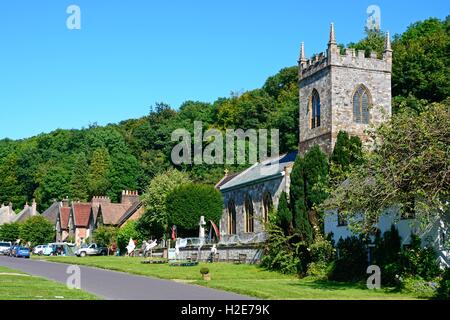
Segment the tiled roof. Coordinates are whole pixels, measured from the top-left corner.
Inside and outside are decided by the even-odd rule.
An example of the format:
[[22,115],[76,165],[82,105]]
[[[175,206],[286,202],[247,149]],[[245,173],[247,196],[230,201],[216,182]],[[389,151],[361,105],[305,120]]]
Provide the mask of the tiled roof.
[[230,189],[237,188],[244,185],[252,184],[265,179],[270,179],[282,175],[286,167],[292,166],[295,161],[297,155],[297,151],[274,158],[270,158],[260,163],[256,163],[251,167],[228,180],[227,182],[221,184],[218,188],[222,191],[226,191]]
[[89,203],[74,203],[73,206],[74,222],[76,227],[88,227],[91,213],[91,204]]
[[69,228],[69,221],[71,208],[69,207],[62,207],[60,210],[60,217],[61,229],[66,230]]
[[56,222],[57,217],[59,213],[59,209],[61,205],[59,202],[54,202],[47,210],[42,213],[42,217],[43,215],[47,220],[53,224],[57,223]]
[[103,224],[106,225],[118,225],[120,218],[133,206],[129,204],[100,204],[99,214],[102,214]]
[[142,204],[141,200],[133,205],[122,215],[118,221],[117,225],[120,226],[122,226],[135,212],[141,208],[143,204]]

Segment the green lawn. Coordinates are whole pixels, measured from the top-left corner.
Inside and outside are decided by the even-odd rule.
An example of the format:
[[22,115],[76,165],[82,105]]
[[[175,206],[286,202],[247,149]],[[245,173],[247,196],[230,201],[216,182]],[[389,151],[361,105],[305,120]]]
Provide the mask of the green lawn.
[[81,290],[72,290],[66,287],[65,285],[38,277],[28,275],[20,271],[14,270],[0,266],[0,300],[94,300],[98,298]]
[[[141,275],[186,282],[193,284],[235,292],[265,299],[331,299],[335,300],[346,299],[354,300],[381,299],[419,299],[413,293],[398,293],[388,289],[373,291],[366,288],[363,284],[347,283],[341,283],[311,279],[302,279],[264,270],[258,266],[250,265],[236,265],[224,263],[204,264],[194,267],[171,267],[167,265],[157,265],[141,264],[142,258],[112,257],[88,257],[84,258],[70,257],[49,257],[44,259],[49,261],[90,266]],[[202,266],[207,266],[210,270],[212,280],[208,282],[203,281],[199,271]],[[42,259],[38,257],[34,259]]]

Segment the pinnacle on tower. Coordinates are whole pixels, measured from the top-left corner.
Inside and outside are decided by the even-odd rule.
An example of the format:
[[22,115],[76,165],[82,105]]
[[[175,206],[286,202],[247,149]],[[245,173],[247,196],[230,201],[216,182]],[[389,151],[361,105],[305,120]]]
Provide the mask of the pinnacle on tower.
[[301,64],[306,63],[307,59],[306,61],[304,46],[304,42],[302,42],[301,45],[300,53],[300,57],[299,61]]
[[385,45],[385,52],[392,52],[391,42],[390,35],[389,31],[386,32]]
[[331,23],[330,32],[329,45],[335,45],[337,44],[336,40],[334,27],[334,23]]

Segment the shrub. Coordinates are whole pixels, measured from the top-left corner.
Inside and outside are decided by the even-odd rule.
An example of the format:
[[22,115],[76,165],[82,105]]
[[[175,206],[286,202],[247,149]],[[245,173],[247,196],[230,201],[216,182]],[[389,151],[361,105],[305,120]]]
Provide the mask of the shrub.
[[130,239],[130,238],[139,242],[141,242],[144,238],[142,234],[137,230],[136,225],[137,227],[137,222],[135,221],[130,221],[123,226],[123,227],[119,229],[117,236],[117,244],[121,252],[124,253],[126,252],[126,248],[129,243]]
[[321,280],[327,280],[331,271],[332,265],[332,263],[317,262],[313,262],[308,265],[308,268],[307,275],[311,277],[317,278]]
[[450,300],[450,268],[445,269],[445,270],[439,283],[439,286],[437,292],[437,296],[439,299],[446,300]]
[[200,272],[202,275],[206,275],[209,274],[210,270],[206,267],[202,267],[200,270]]
[[265,242],[264,252],[261,263],[261,266],[269,270],[277,271],[284,274],[293,274],[298,272],[298,268],[300,264],[300,257],[296,254],[294,245],[291,242],[294,236],[286,236],[281,228],[272,223],[267,224],[268,241]]
[[32,247],[38,245],[45,244],[51,242],[55,240],[55,231],[54,227],[47,219],[39,215],[28,218],[20,227],[20,238],[26,242],[30,242]]
[[223,209],[223,199],[221,194],[217,189],[212,186],[199,184],[186,184],[175,189],[167,198],[166,206],[168,214],[168,220],[170,225],[176,225],[180,236],[188,236],[197,233],[199,220],[201,216],[205,216],[205,221],[211,220],[217,223],[221,217]]
[[348,238],[339,240],[337,247],[338,258],[332,264],[330,268],[330,276],[331,280],[340,281],[358,281],[364,278],[367,268],[367,252],[365,244],[362,238],[353,236]]
[[100,226],[94,231],[93,236],[94,241],[100,246],[109,246],[116,241],[118,231],[117,228],[112,227]]
[[5,224],[0,226],[0,241],[5,241],[14,242],[20,238],[20,224],[18,223],[8,223],[10,224]]
[[416,235],[411,235],[411,246],[403,251],[400,258],[401,270],[402,274],[412,276],[419,276],[425,280],[431,280],[437,277],[440,273],[439,265],[436,259],[437,256],[435,251],[432,247],[426,248],[422,248],[420,238]]
[[374,242],[375,248],[373,252],[373,258],[371,263],[380,266],[382,277],[381,276],[382,284],[389,285],[397,285],[397,277],[402,273],[402,269],[399,260],[401,252],[401,238],[397,229],[393,224],[390,230],[385,232],[382,237],[379,229]]

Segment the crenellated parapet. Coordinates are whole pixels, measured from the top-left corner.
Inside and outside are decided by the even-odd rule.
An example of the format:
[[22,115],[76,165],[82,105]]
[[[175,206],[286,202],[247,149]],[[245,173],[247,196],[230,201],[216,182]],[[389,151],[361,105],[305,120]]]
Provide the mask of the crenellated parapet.
[[306,60],[304,43],[301,44],[300,58],[298,62],[299,66],[299,79],[305,79],[327,67],[332,66],[361,69],[384,72],[391,72],[392,68],[392,52],[389,32],[386,33],[385,51],[380,59],[376,52],[371,52],[367,58],[364,50],[356,50],[352,48],[346,48],[342,50],[337,44],[335,36],[334,24],[331,24],[330,34],[330,38],[327,51],[314,56]]

